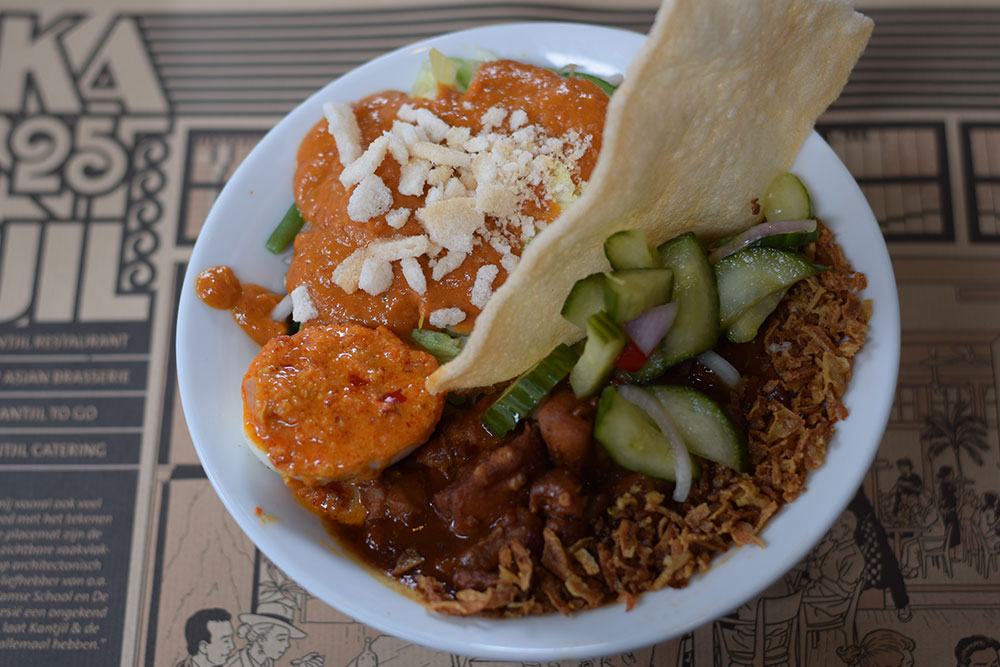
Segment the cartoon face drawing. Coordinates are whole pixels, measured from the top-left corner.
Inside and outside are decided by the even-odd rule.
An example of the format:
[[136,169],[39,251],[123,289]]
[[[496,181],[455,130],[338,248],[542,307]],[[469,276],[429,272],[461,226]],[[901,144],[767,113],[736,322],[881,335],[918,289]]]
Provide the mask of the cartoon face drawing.
[[264,638],[260,641],[260,647],[266,657],[275,660],[281,658],[288,649],[290,645],[290,636],[288,630],[278,625],[274,625]]
[[969,657],[969,667],[1000,667],[1000,651],[991,647],[987,647],[973,652]]
[[210,641],[203,641],[201,649],[211,665],[223,665],[234,650],[234,631],[231,621],[209,621],[206,625],[211,637]]

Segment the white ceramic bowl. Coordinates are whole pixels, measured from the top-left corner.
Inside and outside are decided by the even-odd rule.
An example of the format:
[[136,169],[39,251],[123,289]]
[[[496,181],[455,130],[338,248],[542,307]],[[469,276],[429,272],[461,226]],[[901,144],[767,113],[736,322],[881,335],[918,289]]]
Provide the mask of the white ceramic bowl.
[[[282,291],[283,264],[264,249],[264,241],[292,200],[292,177],[297,146],[306,132],[322,116],[321,105],[326,100],[351,101],[387,88],[408,90],[431,45],[450,55],[471,57],[481,47],[506,57],[553,66],[575,63],[598,76],[623,72],[644,39],[643,35],[602,27],[574,24],[522,24],[481,28],[440,36],[387,54],[341,77],[305,101],[272,129],[241,165],[218,198],[194,247],[181,295],[177,328],[177,359],[179,386],[188,426],[207,475],[230,513],[255,544],[275,563],[317,597],[358,620],[387,633],[440,650],[487,658],[544,661],[612,654],[675,637],[708,622],[749,599],[801,559],[851,499],[877,450],[891,407],[899,359],[898,302],[890,260],[875,218],[853,178],[824,141],[813,132],[792,167],[812,192],[817,214],[836,232],[849,260],[869,277],[865,296],[875,301],[869,341],[857,358],[854,376],[845,400],[852,415],[838,426],[825,465],[809,477],[808,490],[774,517],[761,536],[767,546],[733,550],[683,590],[666,590],[644,595],[630,613],[620,604],[565,617],[558,615],[513,620],[463,619],[433,614],[369,574],[334,545],[317,517],[298,505],[276,474],[266,469],[242,444],[240,380],[258,348],[238,329],[227,312],[214,311],[198,302],[193,285],[197,273],[212,265],[230,265],[241,279]],[[280,520],[264,523],[254,514],[257,506]]]

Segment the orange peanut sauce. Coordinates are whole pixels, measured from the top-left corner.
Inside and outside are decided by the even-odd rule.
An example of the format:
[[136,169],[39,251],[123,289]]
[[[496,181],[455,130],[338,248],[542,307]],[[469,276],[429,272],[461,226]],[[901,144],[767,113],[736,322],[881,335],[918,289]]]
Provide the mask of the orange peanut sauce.
[[199,298],[208,306],[223,310],[231,310],[234,319],[248,336],[259,345],[263,345],[273,337],[288,333],[286,322],[277,322],[271,319],[270,314],[283,296],[275,294],[256,284],[240,282],[228,266],[216,266],[205,270],[198,275],[195,287]]
[[[300,144],[294,185],[297,205],[311,227],[296,235],[294,256],[285,281],[289,292],[304,281],[321,316],[331,321],[353,320],[372,326],[383,325],[404,337],[435,309],[459,307],[468,315],[455,329],[463,334],[469,332],[480,310],[469,299],[478,269],[487,264],[500,265],[500,254],[487,243],[478,244],[460,266],[437,282],[428,281],[426,294],[419,295],[409,289],[398,264],[394,264],[393,285],[388,291],[374,296],[360,290],[348,295],[330,279],[333,268],[356,249],[379,239],[426,233],[414,215],[398,230],[387,225],[384,214],[361,223],[350,220],[346,210],[351,191],[338,180],[343,169],[325,120],[319,121]],[[485,62],[464,95],[442,86],[436,99],[416,99],[399,92],[384,92],[362,99],[354,105],[363,148],[390,128],[402,104],[427,108],[451,126],[467,127],[474,135],[482,129],[481,118],[493,106],[524,109],[529,121],[555,138],[573,130],[591,137],[591,145],[579,162],[579,172],[571,175],[577,186],[588,179],[597,159],[608,98],[595,84],[582,79],[566,79],[546,69],[510,61]],[[420,209],[424,198],[399,194],[400,165],[388,156],[375,171],[393,193],[392,209],[400,207]],[[558,206],[550,200],[540,207],[529,200],[521,212],[549,222],[559,214]],[[493,287],[498,287],[508,276],[501,267]],[[426,275],[430,276],[427,256],[417,259]]]
[[[384,214],[362,223],[351,220],[346,211],[351,192],[338,179],[343,170],[334,139],[327,130],[327,120],[319,120],[300,144],[294,184],[296,203],[309,226],[295,237],[295,253],[285,278],[288,292],[305,282],[320,317],[306,324],[358,322],[371,326],[385,326],[403,338],[435,309],[460,307],[468,317],[453,328],[460,333],[469,333],[480,310],[469,298],[479,267],[492,264],[500,269],[493,286],[500,286],[508,275],[500,265],[500,254],[489,243],[479,243],[459,267],[436,282],[429,280],[425,294],[419,295],[409,288],[398,263],[394,263],[392,287],[377,296],[361,290],[349,294],[330,280],[334,268],[354,251],[378,239],[425,234],[420,222],[413,215],[400,230],[387,225]],[[555,138],[573,130],[591,140],[570,178],[579,186],[589,179],[599,152],[608,96],[586,79],[564,78],[544,68],[503,60],[483,64],[466,93],[460,94],[451,88],[441,87],[435,99],[414,98],[394,90],[369,96],[353,105],[364,147],[391,127],[401,105],[427,108],[452,127],[466,127],[474,134],[482,130],[482,115],[493,106],[524,109],[529,122]],[[198,296],[213,308],[232,308],[239,324],[259,344],[284,332],[282,323],[270,322],[268,304],[273,308],[281,297],[267,294],[262,288],[240,284],[226,267],[213,267],[199,276]],[[375,172],[392,191],[392,209],[403,207],[414,211],[423,205],[423,197],[399,194],[400,165],[387,157]],[[560,213],[558,205],[551,201],[524,201],[522,213],[543,221],[553,221]],[[417,258],[425,274],[430,274],[427,256]],[[240,303],[228,305],[235,290],[241,289]]]

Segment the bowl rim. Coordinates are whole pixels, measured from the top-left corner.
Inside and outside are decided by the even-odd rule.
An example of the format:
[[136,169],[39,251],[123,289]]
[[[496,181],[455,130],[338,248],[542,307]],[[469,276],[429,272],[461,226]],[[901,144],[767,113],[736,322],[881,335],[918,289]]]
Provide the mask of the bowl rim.
[[[534,31],[560,31],[586,43],[587,36],[621,43],[626,51],[637,52],[645,36],[626,30],[582,23],[531,22],[494,25],[447,33],[409,44],[374,59],[340,77],[306,99],[274,126],[239,166],[219,196],[192,251],[183,282],[177,314],[176,351],[178,388],[193,443],[209,480],[233,519],[263,553],[318,599],[379,630],[442,651],[501,660],[556,660],[614,654],[678,637],[755,596],[797,562],[826,531],[865,477],[888,421],[898,369],[900,344],[898,301],[892,267],[882,234],[857,184],[827,144],[813,131],[791,169],[806,169],[805,183],[810,190],[834,183],[850,193],[851,212],[866,223],[851,231],[861,239],[851,247],[882,267],[885,279],[865,292],[877,302],[879,356],[874,355],[869,341],[861,354],[878,362],[883,391],[873,400],[860,401],[856,377],[844,399],[851,411],[864,410],[870,442],[860,454],[866,465],[848,466],[838,488],[832,485],[822,503],[830,513],[818,521],[806,511],[814,479],[824,468],[810,474],[810,488],[771,519],[762,536],[767,541],[776,522],[804,521],[785,551],[774,558],[761,558],[767,549],[735,548],[715,559],[708,573],[695,576],[688,588],[643,593],[634,609],[626,613],[620,603],[564,617],[551,615],[513,619],[456,618],[432,614],[379,578],[364,574],[379,587],[360,585],[372,598],[367,601],[332,589],[318,578],[309,558],[297,559],[281,539],[310,540],[315,544],[295,543],[312,555],[339,553],[333,573],[350,577],[358,566],[316,527],[320,520],[299,506],[313,521],[291,516],[265,526],[254,512],[259,506],[228,478],[229,472],[220,467],[214,428],[207,425],[212,415],[199,388],[197,346],[201,339],[193,330],[197,318],[206,319],[193,289],[197,272],[217,262],[207,262],[222,242],[226,211],[237,202],[244,208],[248,185],[252,196],[260,194],[251,175],[264,155],[295,150],[280,147],[291,127],[301,136],[321,115],[316,111],[325,99],[348,101],[361,97],[345,91],[365,86],[365,76],[436,46],[462,44],[491,47],[491,38],[515,38]],[[684,610],[691,587],[703,587],[707,578],[731,577],[729,570],[766,565],[766,575],[753,582],[734,580],[736,594],[708,609]],[[236,341],[225,350],[224,357],[246,353],[246,345]],[[837,219],[841,203],[819,202],[819,213],[830,210]],[[809,168],[816,163],[824,164],[823,179],[809,178]],[[249,268],[254,263],[239,256],[240,248],[231,245],[226,251]],[[285,158],[271,163],[269,171],[281,172]],[[682,614],[682,619],[663,620],[664,611]],[[290,201],[291,183],[275,188],[287,192]],[[242,452],[263,471],[253,454]],[[581,630],[589,626],[606,629],[599,632]],[[256,471],[248,469],[253,480],[262,479]],[[264,239],[253,239],[261,248]]]

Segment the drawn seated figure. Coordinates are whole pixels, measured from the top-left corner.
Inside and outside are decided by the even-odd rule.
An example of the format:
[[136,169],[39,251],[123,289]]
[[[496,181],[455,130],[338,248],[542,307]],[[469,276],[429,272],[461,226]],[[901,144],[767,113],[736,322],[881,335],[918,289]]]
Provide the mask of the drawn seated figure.
[[964,537],[963,554],[964,559],[969,560],[983,548],[978,539],[977,533],[973,528],[979,512],[979,499],[972,486],[963,488],[959,495],[958,517],[961,532]]
[[863,577],[865,564],[864,557],[853,536],[858,522],[852,512],[844,511],[822,541],[807,558],[805,575],[808,580],[805,586],[805,592],[802,602],[807,623],[816,624],[828,622],[843,614],[848,606],[855,588]]
[[939,508],[929,493],[924,492],[920,496],[913,513],[914,527],[921,529],[921,534],[903,543],[901,550],[901,567],[904,577],[911,578],[918,574],[920,565],[919,561],[921,548],[924,550],[940,548],[945,537],[945,524]]
[[923,485],[921,477],[913,472],[913,465],[911,459],[903,457],[897,460],[896,465],[899,472],[899,477],[890,492],[892,503],[892,514],[896,516],[902,515],[903,506],[912,506],[912,502],[923,490]]
[[992,492],[985,492],[983,496],[977,519],[977,525],[983,538],[986,554],[1000,552],[1000,496]]

